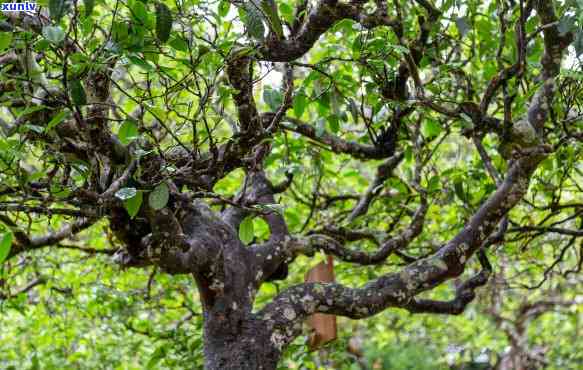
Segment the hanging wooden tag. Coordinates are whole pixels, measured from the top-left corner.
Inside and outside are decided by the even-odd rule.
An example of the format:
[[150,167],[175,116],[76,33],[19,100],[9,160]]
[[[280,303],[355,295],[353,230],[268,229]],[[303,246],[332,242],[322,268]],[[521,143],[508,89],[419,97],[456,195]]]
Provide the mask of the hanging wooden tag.
[[[309,337],[308,342],[309,349],[312,351],[337,338],[337,324],[335,315],[316,313],[308,318],[307,322],[312,331]],[[305,282],[334,282],[335,280],[332,256],[327,256],[327,263],[323,261],[308,271],[305,278]]]

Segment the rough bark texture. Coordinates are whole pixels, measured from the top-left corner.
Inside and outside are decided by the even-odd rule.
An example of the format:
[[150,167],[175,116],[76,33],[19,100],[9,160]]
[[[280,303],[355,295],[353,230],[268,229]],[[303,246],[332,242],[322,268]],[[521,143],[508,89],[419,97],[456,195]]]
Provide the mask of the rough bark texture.
[[204,330],[205,346],[204,352],[206,368],[210,370],[254,370],[258,369],[267,370],[276,369],[281,353],[274,345],[271,338],[271,334],[262,321],[247,318],[243,321],[234,325],[220,313],[205,313],[205,326]]

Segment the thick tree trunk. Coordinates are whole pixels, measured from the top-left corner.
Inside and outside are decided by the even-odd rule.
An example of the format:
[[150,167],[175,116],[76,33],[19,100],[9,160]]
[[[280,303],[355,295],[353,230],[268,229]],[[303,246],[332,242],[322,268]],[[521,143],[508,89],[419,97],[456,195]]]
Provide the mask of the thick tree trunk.
[[271,336],[264,323],[256,320],[245,320],[239,323],[231,322],[225,318],[215,316],[211,319],[207,316],[205,321],[204,340],[205,370],[276,370],[281,353],[271,341]]

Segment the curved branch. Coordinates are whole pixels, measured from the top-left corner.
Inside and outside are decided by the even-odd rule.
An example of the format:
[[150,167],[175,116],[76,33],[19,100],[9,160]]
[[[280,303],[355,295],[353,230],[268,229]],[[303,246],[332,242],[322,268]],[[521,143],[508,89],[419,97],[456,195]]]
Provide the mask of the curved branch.
[[0,293],[0,301],[10,299],[16,297],[21,294],[27,293],[28,292],[37,286],[42,285],[47,283],[48,281],[45,277],[40,277],[30,282],[25,286],[19,289],[15,292],[10,294],[6,294]]
[[[290,235],[284,217],[276,210],[272,210],[262,216],[269,226],[270,232],[269,240],[264,244],[255,246],[251,248],[251,252],[255,255],[255,260],[260,272],[255,278],[255,282],[257,286],[266,280],[281,279],[287,277],[287,267],[284,263],[286,258],[285,254],[276,252]],[[274,194],[276,190],[262,170],[248,171],[244,184],[237,198],[237,202],[243,206],[257,205],[258,206],[270,207],[276,204]],[[240,223],[250,212],[240,207],[229,207],[222,215],[223,220],[236,230],[238,230]]]
[[239,123],[241,126],[241,133],[243,137],[251,137],[260,134],[262,131],[261,121],[257,110],[253,96],[253,80],[251,72],[251,59],[247,56],[236,57],[228,61],[227,72],[229,78],[229,82],[236,91],[233,96],[238,112]]
[[35,206],[12,204],[0,204],[0,211],[9,212],[25,212],[34,214],[55,215],[60,215],[78,217],[98,217],[98,213],[94,210],[82,210],[78,209],[58,208],[51,208],[40,206]]
[[508,232],[512,233],[516,233],[533,232],[533,231],[543,233],[554,233],[563,235],[567,235],[577,237],[583,237],[583,230],[577,230],[561,228],[554,227],[536,226],[521,226],[519,227],[515,227],[508,230]]
[[40,236],[30,237],[18,229],[17,229],[15,224],[10,225],[16,235],[20,235],[13,244],[8,257],[9,259],[23,252],[29,251],[57,244],[63,240],[68,238],[94,225],[99,219],[97,218],[83,218],[61,228],[60,230]]
[[410,225],[399,235],[384,242],[376,252],[370,253],[358,250],[347,249],[343,245],[333,238],[325,235],[310,235],[302,239],[297,239],[291,242],[291,247],[295,253],[299,253],[311,255],[317,250],[321,251],[334,256],[343,261],[355,263],[362,265],[372,265],[381,263],[387,259],[392,253],[404,248],[417,236],[422,232],[424,222],[428,207],[427,201],[423,197],[421,203],[412,218]]
[[[530,149],[528,155],[518,159],[514,162],[502,184],[498,188],[469,220],[464,228],[451,240],[433,255],[410,264],[397,273],[386,274],[370,282],[361,288],[351,288],[338,284],[307,283],[293,286],[281,293],[257,315],[268,323],[274,332],[290,342],[296,333],[287,334],[286,329],[303,320],[313,313],[328,313],[355,318],[365,318],[376,314],[389,307],[407,307],[417,294],[430,289],[462,273],[468,260],[483,244],[505,214],[517,204],[528,190],[529,180],[538,165],[546,156],[550,149],[546,145]],[[476,278],[470,285],[474,285],[482,279]]]
[[[225,210],[221,216],[226,223],[233,227],[234,230],[238,230],[240,224],[243,219],[250,214],[248,207],[255,205],[264,205],[271,206],[277,203],[273,195],[277,189],[273,186],[262,170],[250,171],[247,174],[242,188],[235,201],[235,202],[242,207],[232,206]],[[263,215],[270,228],[270,242],[280,242],[288,233],[287,226],[281,214],[274,210]]]
[[366,214],[371,203],[374,198],[380,191],[382,185],[391,175],[394,170],[401,162],[405,155],[401,152],[396,154],[395,154],[384,162],[377,168],[377,172],[374,179],[370,184],[367,190],[362,196],[355,207],[353,209],[348,220],[351,222],[361,215]]
[[319,134],[313,126],[303,122],[298,119],[290,117],[285,117],[284,121],[291,123],[292,125],[282,123],[281,125],[283,129],[295,132],[322,144],[328,146],[330,150],[336,153],[344,153],[360,159],[382,159],[389,156],[383,148],[374,145],[360,144],[352,141],[348,141],[326,132]]
[[464,311],[468,304],[474,300],[475,296],[475,290],[480,287],[486,284],[492,272],[492,268],[483,251],[479,251],[479,256],[480,262],[482,266],[482,270],[456,288],[456,294],[454,299],[450,301],[438,301],[414,298],[410,303],[403,307],[412,313],[427,313],[440,314],[459,315]]
[[334,0],[321,0],[314,7],[305,18],[305,20],[298,30],[287,39],[283,40],[274,39],[268,40],[266,44],[261,46],[258,51],[259,58],[263,60],[275,62],[289,62],[299,58],[309,51],[320,37],[338,21],[345,19],[352,19],[360,23],[367,28],[372,28],[383,25],[386,26],[395,26],[398,22],[382,13],[381,7],[373,14],[363,14],[363,9],[364,2],[354,0],[349,3],[341,3]]
[[541,59],[543,83],[533,98],[529,107],[527,117],[530,124],[541,134],[548,116],[550,108],[552,104],[555,87],[555,83],[554,79],[559,73],[563,55],[566,48],[572,41],[573,37],[572,33],[568,33],[563,36],[560,35],[557,19],[552,1],[535,1],[534,4],[536,11],[543,25],[551,25],[543,29],[544,39],[544,52]]

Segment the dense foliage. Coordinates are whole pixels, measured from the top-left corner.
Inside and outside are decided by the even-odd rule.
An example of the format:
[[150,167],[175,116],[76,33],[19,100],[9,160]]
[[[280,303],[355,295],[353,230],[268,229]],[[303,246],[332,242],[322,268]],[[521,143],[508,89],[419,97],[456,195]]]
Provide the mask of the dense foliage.
[[[79,369],[203,368],[266,368],[403,369],[480,368],[517,369],[574,369],[583,362],[581,272],[583,264],[583,4],[581,0],[373,0],[247,0],[243,1],[41,0],[34,12],[0,12],[0,368]],[[316,353],[307,351],[305,319],[316,311],[338,314],[339,338]],[[336,284],[303,283],[306,272],[329,254],[335,257]]]

